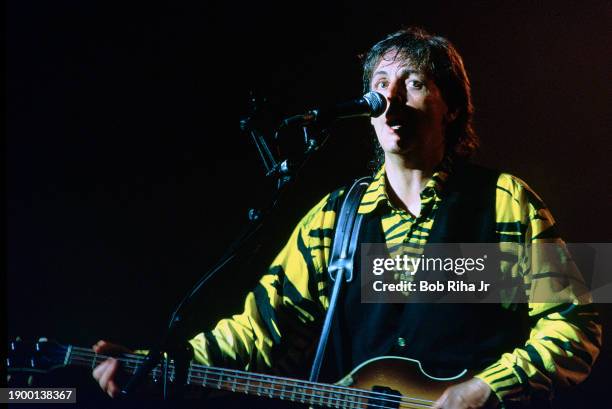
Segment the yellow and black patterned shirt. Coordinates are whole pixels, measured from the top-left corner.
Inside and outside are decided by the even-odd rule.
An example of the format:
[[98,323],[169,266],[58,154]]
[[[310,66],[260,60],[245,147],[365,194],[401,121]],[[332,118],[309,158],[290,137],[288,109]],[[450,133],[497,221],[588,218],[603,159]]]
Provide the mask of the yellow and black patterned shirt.
[[[288,242],[275,259],[255,290],[247,295],[243,313],[220,321],[212,331],[200,333],[190,341],[194,349],[195,359],[201,363],[211,365],[229,365],[247,370],[261,370],[278,365],[276,350],[286,348],[286,343],[296,343],[296,326],[285,326],[280,313],[289,311],[293,321],[307,328],[315,327],[328,305],[326,276],[337,206],[343,192],[338,190],[326,196],[305,215],[294,230]],[[596,313],[577,300],[571,304],[529,303],[529,314],[534,324],[525,343],[501,355],[498,361],[476,375],[488,384],[500,399],[526,399],[534,391],[551,393],[554,385],[573,385],[585,379],[598,354],[601,343],[601,327]],[[502,248],[505,243],[563,243],[556,231],[554,219],[540,198],[522,180],[503,172],[498,178],[496,193],[496,230]],[[441,199],[441,191],[449,174],[441,171],[434,174],[421,193],[421,211],[417,217],[393,205],[387,194],[384,166],[376,175],[364,195],[358,212],[364,214],[380,210],[382,227],[387,245],[391,253],[396,246],[414,245],[416,249],[426,243]],[[536,271],[554,271],[563,261],[540,257],[529,267]],[[517,269],[517,265],[501,265],[502,270]]]

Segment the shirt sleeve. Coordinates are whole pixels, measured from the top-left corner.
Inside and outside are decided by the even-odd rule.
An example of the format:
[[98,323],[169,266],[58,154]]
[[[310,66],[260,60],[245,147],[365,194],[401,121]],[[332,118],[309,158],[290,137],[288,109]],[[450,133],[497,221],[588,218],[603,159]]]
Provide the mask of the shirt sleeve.
[[257,285],[246,297],[243,313],[219,321],[212,330],[198,334],[189,341],[194,350],[194,358],[198,363],[248,370],[267,371],[282,372],[296,366],[307,352],[305,348],[313,344],[312,337],[319,333],[314,329],[320,322],[328,305],[324,289],[326,285],[323,274],[329,254],[335,217],[335,209],[341,192],[337,191],[327,196],[309,211],[294,230],[285,246],[276,257]]
[[[527,402],[537,399],[551,399],[554,388],[573,385],[582,382],[588,375],[601,347],[602,326],[588,294],[576,295],[563,302],[535,302],[530,293],[529,314],[531,325],[529,337],[525,344],[503,354],[499,360],[475,376],[486,382],[501,401],[520,401]],[[521,179],[503,173],[498,180],[496,212],[498,233],[503,241],[530,244],[528,253],[525,258],[528,265],[523,267],[533,290],[534,284],[553,287],[563,269],[575,267],[559,235],[553,218],[543,201]],[[539,251],[544,243],[555,246],[563,251],[553,252]]]

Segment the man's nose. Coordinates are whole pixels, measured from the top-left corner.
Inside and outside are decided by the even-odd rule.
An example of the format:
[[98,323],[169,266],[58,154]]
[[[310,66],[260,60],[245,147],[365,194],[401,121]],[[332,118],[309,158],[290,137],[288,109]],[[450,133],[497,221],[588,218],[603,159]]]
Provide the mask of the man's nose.
[[388,121],[399,115],[404,110],[401,108],[407,106],[407,92],[401,81],[395,81],[390,83],[384,95],[387,100],[387,108],[384,114]]
[[392,81],[389,86],[385,95],[388,101],[388,106],[400,104],[405,104],[407,101],[407,96],[406,89],[402,81]]

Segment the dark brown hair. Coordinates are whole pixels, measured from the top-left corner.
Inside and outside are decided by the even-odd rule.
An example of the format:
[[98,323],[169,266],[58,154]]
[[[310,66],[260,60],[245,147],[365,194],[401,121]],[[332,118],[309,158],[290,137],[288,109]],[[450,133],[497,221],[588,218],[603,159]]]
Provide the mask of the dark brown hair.
[[[473,117],[474,109],[472,104],[470,83],[463,62],[462,58],[454,46],[446,38],[432,35],[420,28],[411,27],[393,33],[377,43],[370,49],[363,61],[363,82],[364,92],[371,91],[371,81],[373,72],[383,58],[388,58],[390,52],[393,60],[398,58],[409,59],[414,68],[421,71],[435,82],[450,112],[456,112],[456,118],[447,126],[446,135],[446,160],[453,162],[459,160],[466,160],[474,154],[479,145],[479,139],[473,128]],[[384,160],[384,153],[378,143],[376,143],[376,166],[380,166]]]

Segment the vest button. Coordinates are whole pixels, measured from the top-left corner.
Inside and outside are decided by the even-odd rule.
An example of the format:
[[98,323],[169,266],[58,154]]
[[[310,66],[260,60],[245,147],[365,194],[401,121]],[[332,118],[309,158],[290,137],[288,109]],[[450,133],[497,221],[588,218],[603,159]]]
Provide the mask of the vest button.
[[397,341],[397,345],[401,348],[405,347],[406,345],[406,340],[402,337],[398,337]]

